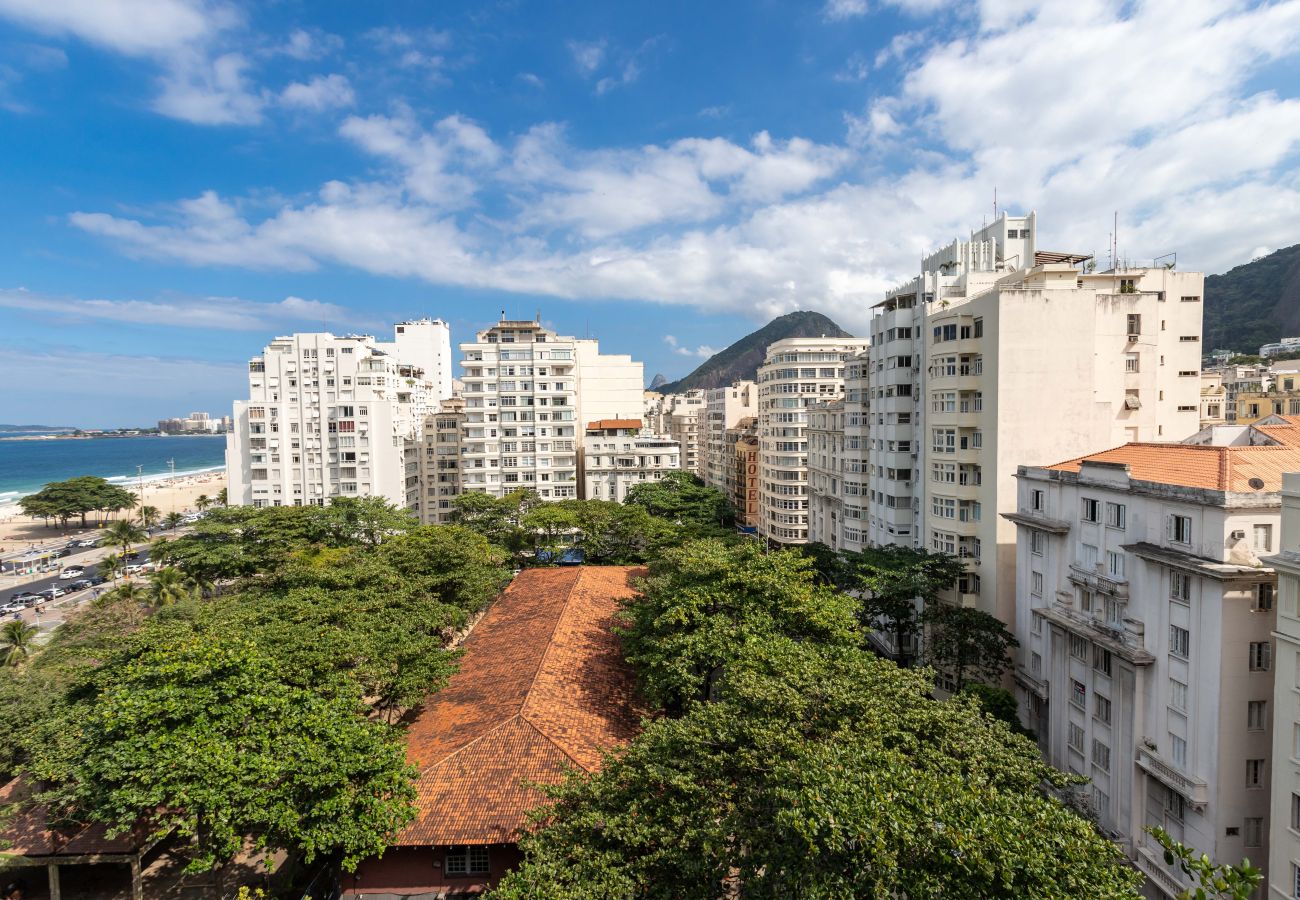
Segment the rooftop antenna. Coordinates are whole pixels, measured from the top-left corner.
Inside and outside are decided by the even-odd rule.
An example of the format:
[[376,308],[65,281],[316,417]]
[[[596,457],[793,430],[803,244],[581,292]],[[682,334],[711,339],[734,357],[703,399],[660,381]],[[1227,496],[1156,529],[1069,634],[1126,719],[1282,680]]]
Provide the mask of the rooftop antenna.
[[1117,269],[1119,265],[1118,254],[1118,211],[1114,211],[1114,221],[1112,235],[1112,243],[1113,241],[1112,252],[1113,268]]

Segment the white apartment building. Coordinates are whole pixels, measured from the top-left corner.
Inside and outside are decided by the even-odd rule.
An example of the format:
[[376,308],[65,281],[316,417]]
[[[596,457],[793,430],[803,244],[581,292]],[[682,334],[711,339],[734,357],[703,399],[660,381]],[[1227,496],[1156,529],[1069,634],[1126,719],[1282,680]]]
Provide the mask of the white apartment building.
[[1014,527],[998,514],[1015,511],[1015,467],[1026,460],[1045,462],[1135,440],[1180,440],[1199,428],[1202,275],[1157,267],[1094,272],[1087,256],[1037,250],[1037,217],[1001,215],[994,223],[924,258],[920,275],[891,293],[878,305],[872,326],[867,447],[863,461],[868,477],[867,543],[918,546],[968,557],[970,573],[958,587],[962,600],[1009,622],[1014,620]]
[[757,388],[753,381],[738,381],[728,386],[704,390],[705,410],[702,430],[699,440],[700,448],[698,452],[700,475],[707,485],[725,491],[729,474],[734,466],[734,459],[727,446],[726,431],[736,426],[742,418],[753,417],[757,410]]
[[662,418],[663,430],[659,432],[665,434],[678,442],[681,448],[681,468],[697,475],[701,475],[703,462],[702,445],[703,424],[707,413],[705,392],[701,389],[693,389],[682,394],[664,395]]
[[759,536],[774,544],[801,544],[809,541],[808,443],[807,430],[809,409],[818,403],[843,397],[846,360],[867,350],[867,339],[824,338],[787,338],[769,345],[763,365],[758,369],[758,432],[760,448],[760,495]]
[[517,489],[534,489],[545,501],[578,497],[578,465],[582,423],[606,419],[636,418],[644,406],[644,366],[627,356],[600,354],[598,341],[559,335],[536,322],[503,320],[477,334],[475,342],[461,344],[466,419],[462,427],[461,490],[483,491],[499,497]]
[[1273,733],[1269,847],[1268,898],[1300,899],[1300,473],[1289,472],[1283,477],[1280,548],[1277,554],[1264,561],[1278,572],[1278,605],[1274,636],[1276,644],[1273,710]]
[[424,423],[422,435],[415,450],[419,468],[420,490],[419,517],[422,524],[446,524],[452,521],[454,510],[452,502],[460,493],[460,460],[461,432],[465,417],[463,397],[454,397],[443,401],[437,413],[427,416]]
[[845,457],[846,430],[845,423],[845,401],[841,399],[817,404],[809,409],[807,431],[808,463],[808,541],[822,543],[836,550],[842,549],[845,495],[842,470]]
[[846,360],[844,399],[815,406],[810,413],[809,438],[809,469],[810,495],[809,540],[840,550],[857,552],[868,546],[869,490],[866,458],[870,423],[871,372],[870,351],[865,351]]
[[1284,353],[1288,353],[1300,351],[1300,337],[1282,337],[1279,342],[1268,343],[1260,347],[1259,355],[1266,358],[1276,356]]
[[324,504],[333,498],[379,496],[398,506],[419,508],[418,461],[411,449],[422,433],[424,419],[444,398],[440,383],[429,380],[423,367],[413,361],[447,357],[450,336],[446,324],[435,320],[397,324],[394,342],[382,343],[367,335],[336,336],[329,333],[302,333],[276,338],[249,365],[249,400],[236,402],[227,444],[227,489],[230,504],[261,506]]
[[634,485],[662,479],[664,473],[680,469],[680,445],[670,438],[644,433],[640,419],[608,419],[588,423],[583,439],[581,460],[583,499],[623,502]]
[[1175,838],[1219,861],[1249,860],[1267,869],[1274,692],[1274,574],[1264,563],[1279,546],[1281,472],[1300,466],[1300,428],[1211,429],[1194,440],[1227,439],[1234,445],[1134,443],[1046,467],[1021,466],[1018,473],[1018,509],[1005,517],[1016,530],[1017,640],[1015,676],[1023,721],[1036,732],[1045,756],[1056,768],[1090,777],[1089,795],[1095,818],[1148,877],[1147,896],[1176,896],[1187,880],[1163,861],[1161,849],[1144,828],[1159,824]]

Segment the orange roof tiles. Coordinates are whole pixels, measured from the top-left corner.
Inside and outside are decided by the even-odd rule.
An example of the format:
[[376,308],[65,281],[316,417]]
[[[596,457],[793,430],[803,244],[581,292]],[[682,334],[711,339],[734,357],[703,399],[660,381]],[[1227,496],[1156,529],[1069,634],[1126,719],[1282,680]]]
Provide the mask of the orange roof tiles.
[[1281,419],[1285,424],[1272,425],[1257,423],[1252,427],[1284,445],[1295,447],[1300,447],[1300,416],[1291,416],[1275,415],[1267,418],[1271,419]]
[[633,673],[623,660],[613,626],[620,601],[634,595],[630,581],[643,570],[630,567],[577,567],[523,571],[467,637],[459,669],[444,689],[428,699],[408,731],[408,760],[419,768],[417,818],[394,842],[397,846],[513,842],[526,823],[526,813],[545,801],[541,793],[523,782],[555,783],[567,768],[598,769],[602,751],[631,741],[646,710],[635,698]]
[[[1131,478],[1136,480],[1212,490],[1236,492],[1280,491],[1283,472],[1300,471],[1300,445],[1262,446],[1218,446],[1165,443],[1132,443],[1053,465],[1049,469],[1078,472],[1084,462],[1127,464]],[[1263,481],[1263,488],[1251,487],[1250,481],[1257,478]]]
[[606,419],[594,421],[588,424],[588,430],[627,429],[640,429],[643,422],[639,419]]
[[32,802],[35,792],[26,778],[19,775],[0,789],[0,806],[13,809],[0,832],[0,840],[4,841],[4,853],[15,856],[38,857],[61,857],[95,855],[124,855],[134,853],[152,842],[147,838],[148,830],[143,823],[131,830],[109,838],[106,825],[96,823],[71,825],[66,828],[51,828],[48,806]]

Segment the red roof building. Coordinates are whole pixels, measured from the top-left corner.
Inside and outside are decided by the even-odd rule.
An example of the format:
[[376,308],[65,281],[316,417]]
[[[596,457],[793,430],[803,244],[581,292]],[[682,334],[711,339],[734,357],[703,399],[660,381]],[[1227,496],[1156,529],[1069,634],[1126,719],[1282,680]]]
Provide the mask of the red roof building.
[[546,801],[529,783],[557,783],[570,768],[596,772],[604,753],[633,739],[647,710],[636,700],[633,674],[624,661],[613,627],[620,603],[634,595],[632,581],[643,571],[632,567],[576,567],[524,570],[465,639],[458,671],[443,690],[430,697],[409,726],[408,761],[418,768],[418,815],[382,857],[365,861],[353,876],[344,878],[345,896],[373,898],[426,898],[473,895],[487,890],[521,859],[516,840],[528,824],[526,814]]

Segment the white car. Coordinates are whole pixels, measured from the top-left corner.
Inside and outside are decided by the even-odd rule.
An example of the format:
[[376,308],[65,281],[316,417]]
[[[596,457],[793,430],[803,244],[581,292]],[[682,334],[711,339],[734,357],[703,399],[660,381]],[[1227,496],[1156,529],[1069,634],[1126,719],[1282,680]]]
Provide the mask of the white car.
[[24,604],[16,603],[12,603],[12,602],[0,607],[0,614],[9,614],[19,612],[27,608]]
[[71,579],[83,577],[85,573],[83,568],[73,566],[75,567],[69,567],[63,570],[60,576],[61,579]]

